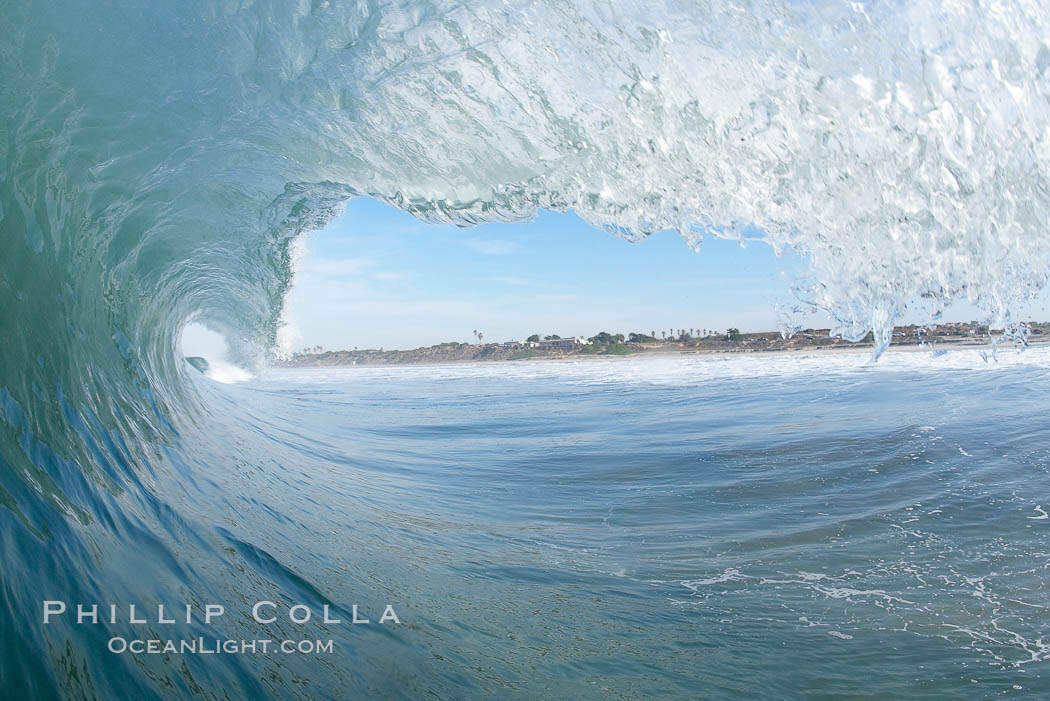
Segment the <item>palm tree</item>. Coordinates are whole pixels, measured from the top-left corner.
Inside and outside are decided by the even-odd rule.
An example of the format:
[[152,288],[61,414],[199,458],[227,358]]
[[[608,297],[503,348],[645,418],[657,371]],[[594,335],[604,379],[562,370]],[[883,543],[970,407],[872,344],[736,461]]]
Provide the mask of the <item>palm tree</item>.
[[481,344],[483,339],[483,333],[479,332],[476,332],[478,343]]

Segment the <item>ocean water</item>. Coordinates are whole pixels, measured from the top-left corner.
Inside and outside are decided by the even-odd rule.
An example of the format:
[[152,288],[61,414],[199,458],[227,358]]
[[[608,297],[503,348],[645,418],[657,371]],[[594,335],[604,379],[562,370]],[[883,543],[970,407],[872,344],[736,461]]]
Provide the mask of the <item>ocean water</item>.
[[[223,603],[231,612],[210,626],[75,625],[68,616],[42,627],[36,615],[5,626],[4,680],[6,688],[79,698],[97,696],[351,698],[368,694],[400,698],[943,698],[1044,697],[1049,692],[1050,557],[1050,458],[1040,390],[1050,374],[1050,350],[1035,349],[984,364],[975,351],[888,354],[875,366],[860,354],[597,360],[276,371],[237,385],[218,385],[194,373],[189,379],[209,398],[207,409],[173,427],[180,438],[154,450],[140,479],[97,503],[87,527],[53,523],[47,561],[7,523],[4,540],[26,556],[4,560],[6,604],[36,608],[12,595],[81,601]],[[331,639],[331,654],[119,656],[105,651],[109,635],[148,637]],[[308,605],[317,615],[306,625],[252,623],[247,611],[259,600]],[[324,625],[315,620],[327,603],[344,624]],[[386,604],[393,605],[401,624],[376,624]],[[348,625],[354,603],[371,624]]]
[[[607,2],[312,0],[5,0],[0,3],[0,698],[656,697],[978,697],[1015,694],[1045,695],[1046,550],[1045,351],[958,356],[888,355],[874,366],[856,355],[375,369],[325,373],[266,372],[288,338],[283,303],[295,280],[296,240],[334,218],[352,196],[370,196],[424,219],[466,226],[567,210],[629,242],[671,228],[698,250],[706,237],[753,238],[804,257],[811,267],[794,285],[799,310],[827,312],[835,333],[855,340],[872,331],[878,355],[903,317],[931,323],[954,301],[1022,341],[1018,312],[1048,281],[1050,246],[1050,7],[1044,2]],[[333,640],[333,653],[189,655],[110,653],[114,637],[255,639]],[[228,340],[232,363],[256,379],[224,388],[187,365],[178,342],[190,323],[202,324]],[[217,621],[161,622],[182,605],[226,607]],[[173,607],[140,623],[106,613],[109,606]],[[263,628],[249,612],[255,601],[279,603],[283,617]],[[99,623],[76,623],[75,604],[104,606]],[[45,623],[42,606],[51,599],[71,609]],[[313,610],[310,623],[290,623],[291,605]],[[389,604],[403,623],[377,624]],[[371,624],[346,624],[355,604]],[[794,328],[795,303],[784,309],[783,329]]]

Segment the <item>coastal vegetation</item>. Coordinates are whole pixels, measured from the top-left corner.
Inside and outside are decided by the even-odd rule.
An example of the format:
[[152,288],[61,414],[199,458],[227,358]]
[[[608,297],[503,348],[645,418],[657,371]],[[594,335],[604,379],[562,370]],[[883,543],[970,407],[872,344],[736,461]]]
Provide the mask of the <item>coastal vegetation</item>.
[[[280,366],[313,367],[495,361],[664,353],[695,354],[810,350],[814,351],[871,347],[873,338],[870,333],[860,341],[852,342],[831,335],[831,330],[807,328],[789,336],[777,331],[744,332],[734,326],[723,331],[687,328],[660,331],[620,333],[601,331],[589,337],[562,337],[557,334],[533,334],[521,341],[483,343],[484,333],[478,330],[471,332],[476,343],[450,342],[408,350],[363,349],[333,351],[314,346],[281,361]],[[901,326],[894,331],[892,344],[930,347],[977,346],[986,345],[1003,333],[973,321],[925,326]],[[1033,342],[1050,337],[1050,323],[1030,322],[1026,327]]]

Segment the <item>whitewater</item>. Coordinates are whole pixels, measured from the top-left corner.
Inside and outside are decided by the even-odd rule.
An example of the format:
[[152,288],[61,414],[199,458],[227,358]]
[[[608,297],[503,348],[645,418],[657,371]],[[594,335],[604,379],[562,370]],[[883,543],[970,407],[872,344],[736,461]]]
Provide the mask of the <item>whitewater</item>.
[[[705,237],[754,238],[808,261],[794,291],[799,311],[827,313],[837,334],[856,340],[872,331],[878,357],[903,314],[932,321],[952,302],[964,301],[1020,339],[1017,310],[1044,288],[1050,263],[1050,13],[1042,2],[717,3],[262,1],[112,2],[7,0],[0,5],[0,687],[8,698],[422,696],[735,696],[746,692],[941,696],[1044,692],[1046,461],[1041,401],[1046,352],[911,359],[751,359],[300,374],[265,369],[278,352],[298,239],[330,221],[351,197],[368,195],[426,220],[468,225],[567,210],[629,242],[672,228],[700,251]],[[241,605],[262,599],[376,611],[393,601],[405,625],[333,629],[277,623],[283,635],[335,639],[333,656],[185,658],[115,655],[105,645],[115,635],[144,634],[128,624],[41,623],[40,601]],[[248,382],[220,387],[184,363],[178,341],[190,322],[221,332]],[[275,633],[228,614],[220,634],[241,640]],[[176,623],[170,635],[215,636],[212,626]]]

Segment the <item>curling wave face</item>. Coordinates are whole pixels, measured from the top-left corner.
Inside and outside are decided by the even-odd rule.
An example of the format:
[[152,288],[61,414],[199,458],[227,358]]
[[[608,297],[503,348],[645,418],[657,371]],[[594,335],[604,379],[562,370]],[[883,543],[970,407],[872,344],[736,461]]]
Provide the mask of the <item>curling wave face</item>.
[[[957,3],[756,3],[751,5],[606,3],[288,3],[284,2],[112,4],[12,2],[3,9],[4,200],[5,260],[19,268],[57,267],[35,281],[71,285],[75,305],[99,304],[139,350],[159,326],[165,344],[190,312],[202,312],[237,338],[271,344],[288,275],[286,245],[299,231],[320,226],[348,196],[367,193],[426,218],[463,223],[526,217],[538,208],[575,209],[586,219],[631,239],[673,227],[698,247],[703,234],[738,236],[751,224],[776,248],[789,246],[812,257],[813,278],[800,285],[804,299],[832,311],[850,337],[873,329],[885,338],[897,310],[924,299],[933,307],[964,296],[999,318],[1045,279],[1050,247],[1045,229],[1050,201],[1050,32],[1046,8],[1032,1],[986,6]],[[32,292],[7,272],[5,294]],[[60,294],[45,307],[69,304]]]
[[45,538],[58,512],[83,525],[107,520],[97,493],[150,492],[139,480],[141,471],[207,401],[175,352],[181,328],[192,318],[223,331],[242,364],[273,349],[291,273],[290,244],[300,233],[323,226],[350,196],[368,194],[426,219],[462,224],[527,217],[540,208],[567,210],[632,241],[672,227],[698,248],[703,236],[759,235],[779,250],[788,246],[810,258],[812,275],[798,284],[801,301],[829,310],[850,338],[872,331],[886,344],[896,314],[909,305],[939,306],[963,297],[1000,319],[1045,282],[1050,253],[1050,11],[1043,3],[647,3],[423,2],[113,2],[9,0],[0,5],[0,366],[0,502],[32,532]]

